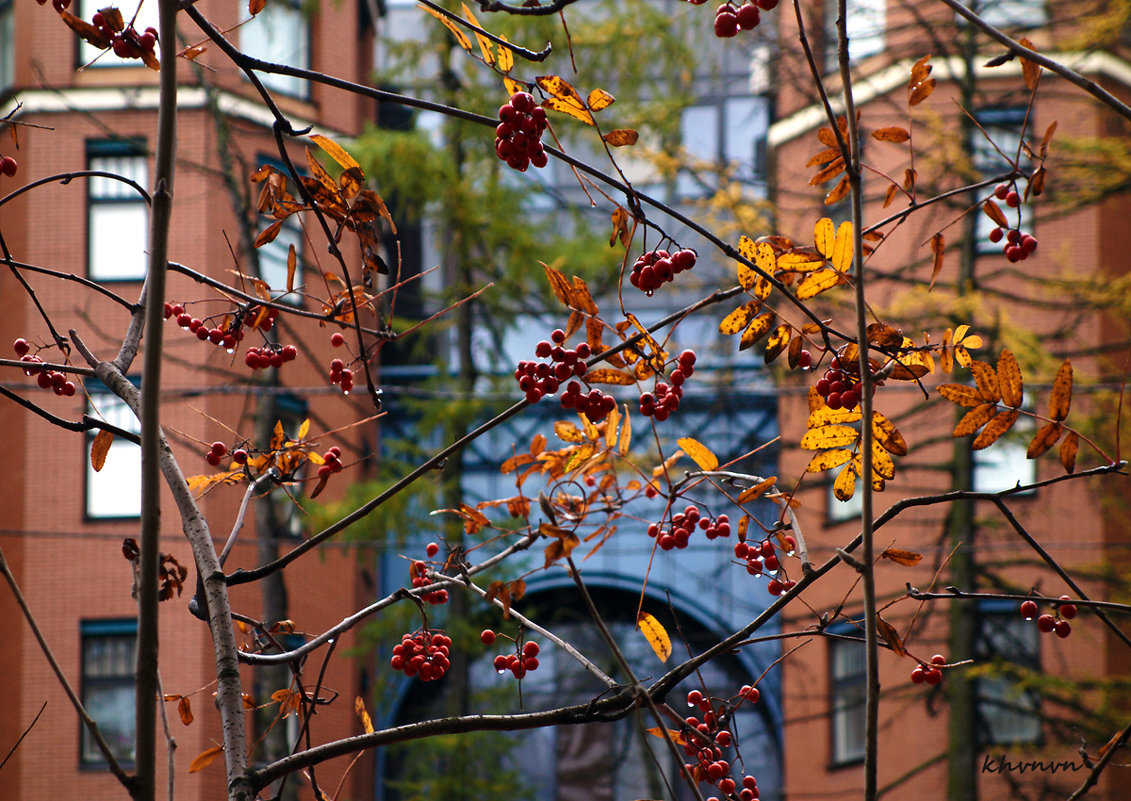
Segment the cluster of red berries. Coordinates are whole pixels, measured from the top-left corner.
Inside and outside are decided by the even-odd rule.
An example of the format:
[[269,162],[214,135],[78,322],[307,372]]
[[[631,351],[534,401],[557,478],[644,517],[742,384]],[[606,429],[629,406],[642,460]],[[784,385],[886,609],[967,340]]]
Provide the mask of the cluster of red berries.
[[729,0],[718,7],[715,18],[714,27],[716,36],[722,38],[730,38],[736,36],[739,30],[751,30],[760,24],[761,10],[771,10],[778,4],[778,0],[756,0],[756,2],[748,2],[737,6]]
[[223,458],[228,452],[226,444],[220,441],[216,441],[211,444],[210,449],[205,455],[205,459],[211,466],[216,467],[220,465]]
[[[263,317],[255,327],[264,332],[270,331],[273,327],[275,321],[279,314],[279,309],[274,307],[266,307]],[[242,316],[246,319],[254,320],[260,315],[260,307],[256,305],[251,305]]]
[[[104,18],[100,20],[101,14],[96,13],[91,22],[105,35],[111,37],[111,48],[116,55],[125,59],[143,59],[145,55],[153,56],[158,34],[156,28],[147,27],[144,33],[139,34],[132,24],[119,33],[113,33]],[[54,3],[62,0],[53,0]]]
[[348,394],[351,390],[353,386],[353,371],[346,367],[342,359],[335,359],[331,362],[329,375],[331,383],[339,385],[344,394]]
[[[414,588],[424,587],[434,582],[427,576],[428,566],[422,561],[417,561],[413,563],[411,571],[411,583]],[[421,599],[433,605],[441,605],[445,603],[449,600],[449,592],[445,589],[440,589],[420,595]]]
[[615,398],[596,388],[591,388],[584,394],[578,381],[570,381],[560,399],[561,404],[564,409],[573,409],[580,413],[585,414],[590,421],[596,423],[601,422],[617,405]]
[[417,677],[423,681],[433,681],[443,677],[450,665],[450,654],[451,638],[441,633],[433,633],[423,630],[412,634],[404,634],[400,643],[394,646],[390,666],[395,670],[401,671],[408,677]]
[[[495,657],[493,664],[496,670],[500,675],[509,670],[516,679],[523,679],[527,673],[536,670],[539,666],[538,655],[540,651],[540,647],[536,641],[526,641],[516,653],[506,654],[501,654]],[[492,644],[495,639],[495,632],[486,629],[481,635],[481,641],[488,645]]]
[[297,358],[297,348],[292,345],[280,346],[270,344],[261,348],[249,347],[245,353],[245,364],[252,369],[265,369],[269,367],[280,368],[283,363],[292,361]]
[[[52,0],[52,6],[57,12],[61,13],[71,6],[71,0]],[[37,4],[44,5],[46,0],[37,0]]]
[[670,414],[678,410],[683,393],[682,386],[687,378],[693,375],[697,358],[693,350],[685,350],[678,355],[677,366],[669,376],[668,382],[658,381],[652,392],[644,392],[639,399],[641,413],[645,416],[652,417],[659,422],[665,421]]
[[697,526],[704,531],[708,539],[724,538],[730,536],[731,530],[728,515],[722,514],[715,518],[701,515],[699,508],[693,504],[688,504],[684,510],[673,515],[670,526],[666,528],[657,523],[650,524],[647,530],[648,536],[657,540],[658,547],[665,551],[686,548],[691,534]]
[[343,465],[340,459],[341,455],[341,449],[337,446],[331,446],[323,455],[324,464],[320,465],[317,472],[319,478],[327,478],[333,473],[341,472]]
[[514,372],[514,377],[525,394],[528,402],[536,404],[543,396],[556,394],[561,383],[573,376],[582,377],[587,371],[585,360],[591,356],[590,346],[585,342],[581,343],[574,349],[564,348],[565,332],[556,328],[551,334],[550,340],[542,340],[535,346],[535,355],[541,359],[550,358],[550,363],[526,360],[520,361]]
[[[24,367],[26,376],[37,375],[37,385],[44,389],[50,389],[58,396],[72,397],[76,394],[76,385],[67,379],[65,374],[61,372],[32,367]],[[30,355],[30,344],[26,339],[21,338],[14,340],[13,349],[22,362],[30,364],[39,364],[44,361],[37,355]]]
[[663,250],[654,250],[643,254],[635,260],[629,278],[631,284],[649,296],[662,285],[673,280],[675,275],[694,268],[697,260],[696,252],[689,249],[682,249],[673,253]]
[[723,750],[733,744],[733,736],[726,724],[737,705],[743,701],[755,704],[761,695],[756,687],[743,685],[735,701],[718,701],[718,708],[713,700],[698,690],[691,690],[686,697],[688,705],[699,709],[703,719],[693,715],[686,717],[683,722],[683,747],[685,755],[695,760],[685,764],[685,768],[696,780],[714,785],[724,797],[737,798],[741,801],[754,801],[760,796],[756,781],[752,775],[741,775],[741,791],[738,780],[731,774],[733,765],[723,757]]
[[[778,596],[792,589],[797,582],[789,579],[776,577],[781,567],[780,559],[773,542],[767,538],[759,543],[740,542],[735,544],[734,553],[737,559],[745,561],[745,569],[751,576],[759,576],[765,573],[771,577],[766,588],[771,595]],[[792,555],[795,544],[794,538],[788,535],[783,538],[789,550],[786,555]]]
[[523,91],[517,91],[499,110],[500,123],[496,130],[495,150],[499,158],[518,171],[526,171],[530,165],[540,168],[547,166],[548,160],[540,138],[547,126],[547,117],[545,109],[537,105],[532,95]]
[[942,681],[942,674],[940,666],[945,665],[946,661],[945,657],[940,654],[936,654],[931,657],[929,664],[921,664],[916,666],[911,673],[911,679],[913,683],[918,684],[925,683],[929,685],[936,685]]
[[[816,389],[830,409],[853,409],[860,401],[862,393],[862,384],[844,371],[839,358],[834,357],[824,375],[816,384]],[[873,387],[882,386],[885,382],[881,379],[874,382]]]
[[1004,238],[1003,252],[1009,261],[1013,263],[1027,259],[1037,248],[1038,244],[1037,238],[1030,234],[1022,234],[1019,229],[1010,229],[1006,231],[999,227],[990,231],[989,238],[992,243],[1000,242]]
[[0,158],[0,173],[8,177],[12,177],[16,174],[18,167],[18,162],[12,156],[4,156]]
[[1036,616],[1038,630],[1043,633],[1053,633],[1062,638],[1067,638],[1071,633],[1072,629],[1069,621],[1076,617],[1078,610],[1075,604],[1069,603],[1070,597],[1066,595],[1061,595],[1059,600],[1064,603],[1057,604],[1054,613],[1045,613],[1037,616],[1038,607],[1035,601],[1029,600],[1022,602],[1020,609],[1022,616],[1027,620],[1031,620]]

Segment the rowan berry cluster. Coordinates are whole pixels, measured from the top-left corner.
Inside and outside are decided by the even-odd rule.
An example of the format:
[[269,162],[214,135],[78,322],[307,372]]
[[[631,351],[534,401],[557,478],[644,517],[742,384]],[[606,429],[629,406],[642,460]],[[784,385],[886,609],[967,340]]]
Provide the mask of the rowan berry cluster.
[[[860,381],[855,379],[844,370],[839,358],[834,357],[824,375],[816,384],[816,390],[824,399],[829,409],[853,409],[860,401],[862,393],[862,385]],[[874,382],[873,389],[884,384],[884,380],[880,379]]]
[[771,10],[777,6],[779,0],[756,0],[737,5],[729,0],[717,8],[714,23],[715,36],[722,38],[730,38],[736,36],[739,30],[751,30],[758,26],[761,20],[761,10]]
[[673,253],[663,250],[654,250],[643,254],[635,260],[629,278],[631,284],[649,296],[662,285],[673,280],[675,275],[694,268],[697,260],[696,252],[689,249],[682,249]]
[[[123,31],[116,33],[112,31],[106,19],[100,13],[96,13],[92,19],[94,26],[111,39],[111,48],[116,55],[125,59],[142,59],[146,53],[153,56],[158,34],[156,28],[148,27],[140,35],[131,23]],[[53,2],[61,2],[65,0],[53,0]]]
[[[60,13],[69,8],[71,4],[71,0],[52,0],[51,4],[54,9],[55,10]],[[46,0],[37,0],[37,4],[44,5]]]
[[220,465],[223,458],[228,452],[226,444],[220,441],[216,441],[211,444],[210,450],[206,453],[204,458],[211,466],[215,467]]
[[450,654],[451,638],[442,633],[433,633],[426,630],[421,630],[411,634],[404,634],[400,643],[394,646],[390,664],[393,669],[403,672],[407,677],[417,677],[423,681],[433,681],[443,677],[450,665]]
[[702,715],[702,719],[694,715],[686,717],[683,722],[683,747],[685,755],[695,760],[684,765],[686,769],[696,780],[714,785],[724,797],[737,798],[741,801],[754,801],[760,796],[756,780],[752,775],[741,775],[737,780],[732,774],[732,765],[723,755],[723,750],[733,744],[733,735],[726,725],[736,707],[743,702],[756,703],[760,695],[759,689],[745,684],[734,701],[711,699],[698,690],[691,690],[687,696],[687,705],[697,708]]
[[691,534],[697,526],[703,530],[708,539],[724,538],[730,536],[731,530],[728,515],[724,514],[714,518],[708,515],[703,517],[698,507],[690,503],[684,510],[672,516],[670,526],[665,527],[658,523],[651,523],[647,530],[648,536],[657,540],[658,547],[665,551],[686,548]]
[[498,157],[516,170],[526,171],[531,164],[538,168],[545,167],[548,160],[540,138],[547,126],[546,110],[537,105],[532,95],[523,91],[513,93],[508,102],[502,105],[499,110],[500,122],[496,129],[495,149]]
[[672,413],[678,410],[683,393],[682,387],[686,379],[693,375],[697,358],[695,352],[691,350],[682,351],[677,360],[677,366],[668,377],[668,382],[658,381],[652,392],[644,392],[639,399],[641,413],[645,416],[654,418],[657,422],[663,422]]
[[[1019,228],[1007,229],[996,227],[988,235],[989,241],[996,244],[1004,239],[1003,252],[1009,261],[1013,263],[1027,259],[1038,248],[1038,242],[1035,236],[1028,234],[1023,234]],[[1002,200],[1009,208],[1018,208],[1021,203],[1021,196],[1015,187],[1007,183],[1002,183],[995,186],[994,197],[998,200]]]
[[936,654],[931,657],[929,663],[917,665],[911,672],[911,679],[913,683],[918,684],[925,683],[929,685],[936,685],[941,682],[942,678],[941,666],[946,664],[946,658],[940,654]]
[[4,156],[0,158],[0,173],[8,177],[13,177],[16,173],[18,169],[18,162],[12,156]]
[[[65,374],[58,371],[28,366],[24,368],[25,376],[37,375],[36,383],[43,389],[50,389],[58,396],[72,397],[76,394],[76,385],[67,379]],[[30,344],[26,339],[18,338],[13,343],[13,349],[20,358],[21,362],[31,365],[42,364],[43,360],[37,355],[30,354]]]
[[[427,576],[428,566],[422,561],[415,561],[411,571],[411,583],[414,588],[424,587],[434,582]],[[420,595],[421,599],[433,605],[441,605],[445,603],[449,600],[449,592],[445,589],[440,589]]]
[[341,472],[343,465],[340,459],[341,455],[341,449],[337,446],[331,446],[323,455],[324,463],[319,466],[317,473],[319,478],[327,478],[333,473]]
[[1037,616],[1038,607],[1035,601],[1029,600],[1022,602],[1020,609],[1022,616],[1027,620],[1031,620],[1036,617],[1038,630],[1043,633],[1053,633],[1062,638],[1066,638],[1071,634],[1072,628],[1069,621],[1076,617],[1078,610],[1076,605],[1070,602],[1070,596],[1062,595],[1059,599],[1060,603],[1056,604],[1052,613],[1045,613]]
[[590,421],[596,423],[601,422],[617,406],[615,398],[596,388],[590,388],[588,392],[583,393],[580,384],[575,381],[570,381],[560,399],[562,407],[566,409],[573,409],[580,413],[585,414]]
[[281,346],[268,345],[261,348],[249,347],[245,353],[245,364],[252,369],[265,369],[269,367],[280,368],[284,362],[293,361],[297,356],[297,349],[294,345]]
[[[777,596],[793,588],[797,582],[787,579],[780,579],[776,577],[781,566],[776,547],[769,538],[758,543],[740,542],[734,546],[734,554],[737,559],[745,561],[746,572],[753,576],[759,576],[765,573],[771,576],[767,588],[771,595]],[[788,550],[787,555],[792,555],[795,544],[794,537],[787,535],[783,538]]]
[[[540,651],[540,647],[536,641],[527,641],[514,653],[496,655],[493,664],[496,670],[500,675],[509,670],[516,679],[523,679],[528,672],[536,670],[539,666],[538,655]],[[481,640],[486,644],[494,643],[494,633],[488,630],[481,633]]]
[[347,394],[352,390],[353,384],[353,371],[345,367],[344,360],[335,358],[331,363],[329,376],[332,384],[338,384],[343,393]]
[[[551,334],[550,340],[542,340],[535,346],[535,355],[541,359],[550,358],[550,363],[525,360],[519,362],[514,373],[514,377],[525,394],[528,402],[536,404],[543,396],[556,394],[561,384],[572,376],[583,377],[587,371],[585,360],[591,356],[590,346],[585,341],[572,350],[564,348],[565,332],[556,328]],[[580,393],[580,386],[576,381],[572,383]]]

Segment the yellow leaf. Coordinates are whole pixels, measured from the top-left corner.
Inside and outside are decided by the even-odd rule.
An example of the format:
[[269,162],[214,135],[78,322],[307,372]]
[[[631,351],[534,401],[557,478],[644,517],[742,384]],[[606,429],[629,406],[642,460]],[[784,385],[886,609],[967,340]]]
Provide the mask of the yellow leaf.
[[628,405],[626,403],[624,414],[624,421],[621,428],[618,446],[618,452],[623,456],[627,455],[631,442],[631,422]]
[[764,360],[767,365],[779,356],[782,351],[788,346],[791,337],[792,331],[791,327],[787,324],[781,324],[771,334],[767,342],[764,356]]
[[613,129],[602,136],[603,140],[608,144],[614,147],[630,146],[635,144],[639,138],[639,132],[633,129]]
[[988,363],[977,361],[972,361],[969,367],[974,377],[979,392],[983,401],[1001,401],[1001,392],[998,382],[996,372]]
[[527,85],[519,81],[517,81],[509,77],[509,75],[504,75],[504,85],[508,93],[513,94],[516,92],[526,91],[529,87]]
[[853,257],[853,235],[852,222],[844,221],[838,227],[832,253],[829,257],[831,265],[835,271],[843,274],[847,272],[851,266]]
[[371,718],[366,708],[364,701],[361,696],[356,696],[354,706],[355,712],[363,726],[364,731],[368,734],[374,733],[374,729]]
[[461,28],[448,17],[438,11],[426,6],[418,6],[435,17],[451,31],[460,45],[464,49],[470,52],[472,48],[471,42]]
[[104,466],[108,452],[114,439],[114,435],[109,431],[101,429],[95,437],[91,447],[90,459],[92,468],[95,472],[99,472]]
[[[839,409],[831,409],[821,401],[819,405],[810,412],[806,425],[807,429],[815,429],[822,426],[857,422],[862,418],[861,412],[855,410]],[[878,417],[878,413],[873,413]]]
[[678,440],[677,443],[684,452],[704,471],[713,471],[717,469],[719,464],[717,456],[706,446],[691,437],[685,437]]
[[824,264],[823,258],[818,258],[812,252],[796,251],[782,254],[776,258],[776,268],[781,271],[794,272],[810,272],[821,268]]
[[834,205],[845,197],[850,190],[851,184],[847,175],[844,175],[831,191],[827,194],[824,200],[824,205],[829,206]]
[[844,464],[852,458],[852,451],[845,449],[837,449],[833,450],[826,450],[814,455],[807,466],[805,472],[822,472]]
[[582,422],[585,436],[589,443],[593,443],[597,441],[600,435],[598,430],[594,423],[583,413],[578,412],[578,415]]
[[735,501],[740,505],[755,500],[760,497],[767,491],[774,486],[777,480],[775,475],[765,479],[757,484],[742,491]]
[[761,300],[753,300],[733,310],[719,323],[719,333],[726,335],[732,335],[746,328],[748,324],[762,304]]
[[585,441],[585,437],[581,430],[571,422],[565,421],[556,421],[554,425],[555,434],[564,441],[576,443],[580,443]]
[[827,269],[812,273],[804,278],[798,285],[795,291],[796,297],[800,300],[812,298],[838,285],[842,280],[842,275],[835,270]]
[[1019,365],[1013,354],[1007,350],[1003,350],[999,357],[997,368],[998,383],[1004,404],[1013,408],[1019,408],[1023,401],[1023,381]]
[[[488,38],[478,31],[474,31],[483,59],[489,66],[495,64],[495,57],[492,51],[492,43]],[[483,27],[473,13],[466,3],[462,3],[462,8],[466,19],[470,22],[477,28]]]
[[1028,447],[1026,455],[1028,459],[1035,459],[1039,457],[1049,450],[1058,440],[1062,432],[1062,425],[1058,422],[1051,422],[1046,424],[1039,429]]
[[956,438],[972,434],[993,418],[997,410],[997,403],[983,403],[966,413],[956,426],[952,436]]
[[298,441],[302,441],[307,437],[310,427],[310,419],[306,417],[301,424],[297,433],[296,438]]
[[831,219],[827,217],[823,217],[816,223],[814,231],[814,237],[815,245],[819,253],[827,259],[831,259],[834,247],[835,237],[835,232],[834,225]]
[[775,315],[771,312],[765,312],[754,319],[743,333],[740,339],[739,349],[743,350],[752,346],[759,340],[769,332],[775,320]]
[[620,413],[618,407],[614,407],[608,414],[606,418],[605,443],[607,448],[612,448],[616,445],[617,439],[617,431],[619,423]]
[[856,474],[852,463],[846,465],[838,475],[834,483],[834,494],[837,499],[841,501],[847,501],[851,499],[855,490],[855,486]]
[[665,662],[671,654],[672,650],[670,637],[660,622],[651,613],[641,612],[637,620],[637,625],[644,636],[661,662]]
[[328,138],[320,134],[311,134],[310,137],[319,147],[329,155],[344,169],[357,169],[360,173],[361,169],[357,161],[342,147]]
[[[753,287],[758,276],[758,274],[743,262],[737,262],[737,273],[739,282],[743,289],[748,290]],[[737,249],[741,255],[749,261],[754,262],[756,257],[756,244],[748,237],[744,235],[740,237]]]
[[1070,361],[1066,359],[1060,367],[1054,381],[1049,400],[1050,417],[1055,421],[1062,421],[1067,417],[1070,407],[1073,379],[1073,373]]
[[550,96],[543,104],[543,106],[572,116],[589,125],[595,124],[591,114],[581,97],[573,87],[558,75],[536,77],[536,81],[540,88]]
[[633,376],[623,371],[610,368],[599,368],[601,369],[589,370],[585,375],[585,380],[591,383],[598,383],[620,385],[630,385],[636,382]]
[[966,407],[975,407],[982,404],[984,400],[976,389],[967,385],[959,384],[940,384],[937,389],[940,395],[956,404]]
[[906,441],[891,421],[879,412],[873,411],[872,429],[875,438],[885,450],[897,456],[907,456],[908,448]]
[[971,445],[973,450],[979,450],[989,446],[1012,427],[1020,414],[1015,410],[1007,410],[999,413],[988,423]]
[[855,443],[860,435],[857,430],[848,426],[838,425],[827,425],[808,430],[800,441],[800,447],[809,450],[815,450],[831,448],[837,448]]
[[212,763],[218,756],[224,752],[223,746],[215,746],[203,752],[193,759],[189,766],[188,772],[193,773],[198,772]]
[[590,93],[587,100],[587,104],[591,111],[600,111],[612,105],[615,101],[615,97],[603,89],[595,88]]
[[873,440],[872,445],[872,469],[874,474],[884,479],[890,480],[894,478],[894,462],[889,454],[878,441]]

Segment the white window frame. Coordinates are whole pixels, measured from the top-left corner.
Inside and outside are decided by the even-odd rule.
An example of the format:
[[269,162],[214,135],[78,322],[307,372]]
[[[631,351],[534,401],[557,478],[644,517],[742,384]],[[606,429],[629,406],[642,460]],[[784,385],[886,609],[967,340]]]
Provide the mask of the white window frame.
[[[972,465],[971,488],[977,492],[998,492],[1033,483],[1036,479],[1036,460],[1027,458],[1028,444],[1035,432],[1034,419],[1026,414],[1021,414],[1011,429],[986,448],[972,452]],[[1023,398],[1022,410],[1032,408],[1031,401],[1027,396]],[[1035,490],[1027,490],[1019,495],[1035,495]]]
[[[148,225],[148,207],[143,197],[133,188],[124,182],[102,177],[93,177],[88,180],[87,208],[88,278],[98,281],[138,281],[144,279],[147,269]],[[143,188],[148,185],[148,160],[143,150],[127,143],[88,142],[87,169],[105,171],[131,179]]]
[[[107,454],[101,471],[95,472],[90,461],[90,451],[96,432],[90,432],[86,438],[85,455],[84,516],[89,520],[137,519],[141,515],[141,446],[116,436]],[[133,433],[140,433],[140,422],[125,402],[109,391],[96,391],[88,386],[92,408],[91,415]]]
[[[247,2],[240,2],[240,47],[245,55],[274,63],[284,64],[301,69],[309,69],[311,65],[311,34],[309,17],[298,3],[291,0],[271,0],[259,14],[252,19]],[[310,86],[308,81],[294,76],[259,72],[258,77],[265,88],[290,96],[305,99],[309,97]]]

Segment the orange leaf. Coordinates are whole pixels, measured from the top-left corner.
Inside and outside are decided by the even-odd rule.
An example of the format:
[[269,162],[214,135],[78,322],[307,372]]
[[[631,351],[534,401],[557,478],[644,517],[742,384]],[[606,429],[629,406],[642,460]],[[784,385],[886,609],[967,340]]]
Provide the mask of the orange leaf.
[[883,206],[883,208],[887,208],[893,201],[899,189],[897,185],[891,184],[886,191]]
[[719,461],[716,455],[706,446],[691,437],[686,437],[678,440],[677,443],[690,458],[704,471],[715,471],[718,467]]
[[368,734],[374,733],[374,729],[371,718],[367,711],[364,701],[361,696],[356,696],[354,705],[355,713],[362,724],[364,731]]
[[992,419],[997,411],[997,403],[983,403],[966,413],[954,429],[953,437],[957,438],[972,434]]
[[572,286],[562,273],[546,264],[542,263],[548,281],[555,296],[563,305],[570,306],[570,298],[572,290]]
[[1059,452],[1060,459],[1066,471],[1070,474],[1074,472],[1075,466],[1075,462],[1078,449],[1078,435],[1074,432],[1070,432],[1061,445]]
[[843,158],[839,157],[821,170],[809,180],[809,186],[817,186],[830,180],[845,170],[845,164]]
[[1028,447],[1026,455],[1028,459],[1035,459],[1039,457],[1049,450],[1058,440],[1062,432],[1062,425],[1058,422],[1050,422],[1041,427],[1037,432]]
[[922,555],[914,552],[898,548],[888,547],[881,552],[880,556],[904,566],[913,566],[919,563],[922,559]]
[[1050,417],[1056,421],[1062,421],[1067,417],[1070,407],[1073,379],[1072,365],[1067,358],[1060,367],[1054,381],[1049,400]]
[[279,233],[284,221],[280,220],[273,223],[261,232],[256,239],[254,243],[254,247],[259,248],[273,241]]
[[249,0],[248,7],[250,15],[253,17],[262,11],[266,6],[268,0]]
[[662,624],[651,613],[641,612],[637,620],[637,626],[645,637],[660,660],[664,662],[670,657],[672,650],[670,638]]
[[899,126],[891,126],[877,129],[872,132],[872,135],[876,140],[897,143],[907,142],[910,138],[910,133],[905,129]]
[[224,752],[223,746],[215,746],[203,752],[193,759],[187,772],[192,773],[198,772],[212,763],[218,756]]
[[993,199],[987,199],[982,206],[983,211],[998,227],[1006,228],[1010,227],[1008,221],[1000,207]]
[[608,144],[614,147],[630,146],[635,144],[638,141],[639,135],[637,131],[633,129],[614,129],[603,135],[603,140]]
[[1023,401],[1023,381],[1019,365],[1013,354],[1007,350],[1003,350],[999,357],[997,371],[998,383],[1004,404],[1013,408],[1019,408]]
[[940,274],[943,266],[945,249],[945,237],[940,233],[936,233],[931,240],[931,249],[933,256],[933,260],[932,273],[929,285],[929,289],[933,287],[939,274]]
[[764,362],[768,364],[775,360],[787,347],[791,338],[792,330],[788,324],[781,324],[771,334],[767,342],[764,357]]
[[597,88],[591,91],[586,102],[591,111],[600,111],[612,105],[615,101],[615,97],[603,89]]
[[1020,415],[1016,410],[1007,410],[999,413],[991,420],[987,424],[980,434],[975,439],[971,446],[973,450],[979,450],[989,446],[1009,430]]
[[[1027,89],[1031,92],[1035,90],[1039,81],[1041,68],[1037,63],[1023,57],[1020,58],[1022,68],[1024,81]],[[1031,41],[1026,38],[1021,38],[1018,43],[1031,50],[1035,50],[1034,46]]]
[[318,134],[311,134],[310,137],[319,147],[329,155],[344,169],[358,169],[360,172],[360,166],[356,160],[342,147],[325,136]]
[[877,615],[877,630],[891,648],[893,652],[900,656],[905,655],[906,650],[898,633],[892,625]]
[[114,439],[114,435],[110,431],[104,430],[100,430],[94,439],[91,449],[90,459],[92,468],[95,472],[99,472],[103,467],[105,463],[109,449]]
[[602,369],[589,370],[585,375],[585,380],[591,383],[599,383],[619,385],[630,385],[636,382],[633,376],[623,371],[609,368],[600,368]]
[[972,361],[969,367],[974,376],[978,390],[983,400],[992,402],[1001,400],[1001,393],[995,370],[989,364],[979,361]]
[[181,697],[178,703],[178,713],[183,724],[187,726],[193,722],[193,716],[189,699],[186,697]]
[[719,333],[726,335],[732,335],[746,328],[762,304],[761,300],[753,300],[733,310],[719,323]]
[[740,339],[739,349],[743,350],[752,346],[770,331],[775,319],[774,313],[770,312],[765,312],[754,319],[743,333]]
[[741,505],[761,497],[764,493],[774,486],[777,480],[775,475],[765,479],[759,483],[742,491],[737,498],[736,502]]

